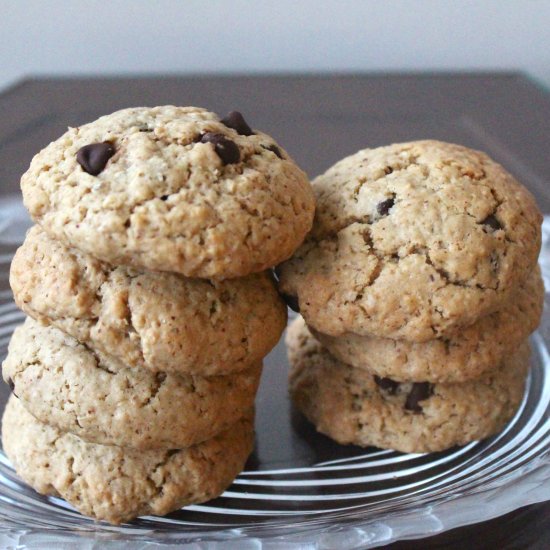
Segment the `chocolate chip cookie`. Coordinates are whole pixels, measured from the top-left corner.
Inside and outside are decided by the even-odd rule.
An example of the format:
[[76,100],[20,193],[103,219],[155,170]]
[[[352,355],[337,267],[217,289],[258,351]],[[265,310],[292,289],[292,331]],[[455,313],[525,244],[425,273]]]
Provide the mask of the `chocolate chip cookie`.
[[44,327],[28,317],[25,323],[16,329],[9,344],[8,355],[2,365],[2,375],[29,412],[39,419],[91,442],[143,449],[183,448],[211,438],[248,414],[253,407],[261,371],[261,363],[241,372],[223,376],[205,377],[156,372],[146,369],[130,367],[94,352],[63,332],[53,327]]
[[477,379],[462,383],[432,384],[427,382],[411,383],[399,383],[388,378],[380,378],[366,370],[352,367],[331,356],[310,334],[302,318],[298,318],[291,325],[287,334],[287,344],[291,366],[290,379],[290,391],[294,404],[316,427],[318,431],[327,435],[339,443],[395,449],[404,452],[427,452],[438,451],[487,437],[499,431],[513,417],[522,400],[530,350],[527,343],[522,343],[514,353],[507,356],[499,366]]
[[146,272],[124,267],[114,267],[63,245],[36,226],[28,232],[25,242],[16,253],[11,266],[10,283],[18,306],[31,316],[46,324],[52,324],[93,348],[132,366],[141,366],[157,371],[198,374],[205,376],[241,371],[262,360],[277,342],[286,324],[286,308],[279,297],[271,276],[265,272],[237,279],[216,282],[186,278],[172,273]]
[[189,277],[225,279],[262,271],[289,257],[310,229],[314,212],[314,198],[308,179],[287,154],[270,136],[250,128],[238,112],[223,119],[203,108],[162,106],[151,108],[133,108],[121,110],[79,127],[72,128],[36,155],[21,180],[24,202],[34,220],[55,239],[114,265],[130,265],[142,269],[178,272]]
[[317,203],[314,225],[307,239],[290,260],[278,267],[282,293],[297,298],[299,309],[309,325],[321,332],[333,336],[351,333],[422,342],[446,336],[501,308],[513,290],[534,268],[540,247],[542,217],[531,194],[498,164],[482,153],[456,145],[434,141],[421,141],[363,150],[337,163],[313,182]]
[[185,449],[138,451],[119,447],[87,443],[73,434],[65,433],[35,419],[13,395],[8,402],[2,421],[2,438],[4,451],[20,476],[39,493],[62,497],[84,514],[115,524],[129,521],[140,515],[150,514],[163,515],[188,504],[204,502],[216,497],[224,491],[242,469],[252,449],[253,439],[253,427],[250,418],[244,418],[212,439]]

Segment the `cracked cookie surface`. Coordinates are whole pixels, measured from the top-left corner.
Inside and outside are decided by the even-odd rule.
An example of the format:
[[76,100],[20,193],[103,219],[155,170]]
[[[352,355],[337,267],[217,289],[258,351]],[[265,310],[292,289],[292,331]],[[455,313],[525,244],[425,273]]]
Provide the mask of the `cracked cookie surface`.
[[94,352],[56,328],[43,326],[29,318],[13,334],[2,368],[3,377],[30,413],[39,419],[91,442],[143,449],[168,448],[183,448],[211,438],[247,414],[253,406],[261,372],[261,363],[239,373],[210,377],[153,372],[149,369],[133,368]]
[[484,154],[461,146],[434,141],[420,141],[363,150],[339,162],[312,182],[318,205],[313,228],[303,244],[290,260],[278,267],[282,293],[297,297],[300,309],[308,324],[321,332],[334,336],[348,332],[424,342],[448,334],[498,309],[515,286],[534,268],[540,247],[542,217],[530,193],[499,165]]
[[159,371],[199,374],[206,376],[241,371],[262,360],[278,341],[286,323],[286,309],[269,274],[261,273],[219,282],[185,278],[177,274],[139,271],[124,267],[114,267],[63,245],[36,226],[29,230],[24,243],[18,250],[11,264],[10,281],[16,302],[21,309],[44,324],[52,324],[93,348],[116,358],[130,366],[140,366]]
[[115,524],[129,521],[140,515],[150,514],[163,515],[188,504],[204,502],[216,497],[224,491],[242,469],[252,449],[253,441],[253,426],[250,418],[244,418],[212,439],[182,450],[157,450],[141,451],[88,443],[74,435],[60,431],[35,419],[13,395],[7,403],[2,422],[2,438],[4,450],[20,476],[39,493],[63,497],[83,514]]
[[510,298],[499,311],[484,317],[469,326],[447,336],[420,343],[347,333],[336,337],[327,336],[311,328],[312,335],[335,357],[348,364],[358,368],[364,368],[377,375],[398,381],[461,382],[477,377],[499,365],[505,357],[514,352],[520,344],[538,326],[542,312],[544,296],[544,287],[538,265],[534,272],[511,294]]
[[[93,122],[69,130],[35,156],[21,181],[24,202],[32,217],[54,238],[110,263],[128,265],[146,269],[177,272],[189,277],[229,279],[264,270],[289,257],[311,227],[314,211],[314,197],[307,177],[271,137],[258,131],[246,136],[223,123],[217,115],[200,108],[166,106],[150,108],[130,108],[104,116]],[[103,147],[109,151],[82,150],[88,146]]]
[[462,383],[436,384],[399,384],[388,379],[378,379],[366,370],[352,367],[331,356],[310,334],[303,320],[300,316],[291,324],[287,333],[287,345],[291,367],[289,384],[293,403],[316,426],[317,430],[342,444],[352,444],[392,449],[404,452],[429,452],[438,451],[487,437],[501,430],[517,411],[522,400],[530,353],[529,345],[523,342],[515,352],[507,357],[499,367],[477,379]]

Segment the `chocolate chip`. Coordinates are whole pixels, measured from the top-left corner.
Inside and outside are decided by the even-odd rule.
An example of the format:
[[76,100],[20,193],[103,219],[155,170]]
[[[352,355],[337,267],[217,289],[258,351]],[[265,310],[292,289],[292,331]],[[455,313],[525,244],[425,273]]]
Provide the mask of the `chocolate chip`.
[[161,201],[166,201],[169,197],[169,195],[162,195],[160,198]]
[[386,216],[394,205],[394,198],[390,198],[380,202],[377,206],[377,212],[382,216]]
[[431,383],[425,382],[418,383],[414,383],[407,397],[405,405],[405,409],[411,411],[415,413],[421,413],[423,409],[419,404],[419,402],[428,399],[433,393],[433,387]]
[[201,143],[211,143],[214,145],[215,151],[225,165],[229,164],[238,163],[240,159],[240,152],[238,146],[232,141],[226,138],[223,134],[209,132],[201,135]]
[[227,289],[223,291],[222,291],[220,295],[219,296],[219,301],[223,304],[229,303],[231,300],[231,294]]
[[115,149],[112,143],[108,142],[104,142],[100,143],[95,143],[84,146],[78,150],[76,155],[77,161],[83,169],[83,170],[91,175],[96,176],[103,171],[108,161],[115,153]]
[[298,297],[283,293],[280,293],[280,295],[287,305],[294,311],[298,313],[300,312]]
[[380,377],[375,374],[374,379],[376,384],[382,389],[386,391],[391,395],[395,395],[399,387],[399,383],[389,378],[385,377]]
[[501,229],[502,227],[500,223],[494,215],[489,215],[486,219],[481,222],[483,225],[487,225],[488,226],[495,231]]
[[246,122],[243,116],[240,112],[236,111],[231,111],[225,118],[221,120],[224,125],[237,131],[239,135],[249,136],[255,134]]
[[262,145],[263,148],[270,151],[274,153],[278,158],[283,159],[283,157],[280,149],[274,144],[273,144],[269,146]]

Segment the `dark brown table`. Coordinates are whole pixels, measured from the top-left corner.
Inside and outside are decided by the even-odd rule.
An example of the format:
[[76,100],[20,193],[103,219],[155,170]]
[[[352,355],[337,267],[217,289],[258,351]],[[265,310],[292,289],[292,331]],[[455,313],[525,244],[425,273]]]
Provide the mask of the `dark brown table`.
[[[178,104],[201,105],[220,113],[240,109],[253,126],[264,129],[283,144],[310,176],[316,175],[340,158],[364,147],[423,138],[431,138],[457,142],[485,151],[504,165],[534,193],[543,211],[550,212],[550,155],[547,150],[550,142],[550,95],[524,76],[514,73],[479,73],[475,74],[401,75],[371,75],[180,77],[94,79],[28,79],[0,94],[0,178],[2,195],[17,194],[19,178],[35,152],[62,133],[68,125],[77,125],[119,108],[138,105]],[[407,541],[389,546],[396,549],[445,548],[550,549],[550,502],[530,506],[491,521],[456,529],[422,541]]]

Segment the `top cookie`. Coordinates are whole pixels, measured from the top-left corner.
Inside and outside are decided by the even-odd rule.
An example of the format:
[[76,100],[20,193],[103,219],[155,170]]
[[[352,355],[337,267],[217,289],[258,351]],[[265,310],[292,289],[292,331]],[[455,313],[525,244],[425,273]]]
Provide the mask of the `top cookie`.
[[129,108],[100,118],[94,122],[69,130],[35,156],[21,181],[24,202],[32,217],[51,235],[66,244],[110,263],[129,265],[146,269],[178,272],[189,277],[230,278],[261,271],[289,257],[310,229],[314,211],[314,199],[307,177],[281,148],[266,134],[251,130],[239,114],[232,113],[223,120],[213,113],[194,107],[163,106],[152,108]]
[[525,279],[535,264],[540,247],[542,217],[531,194],[498,164],[482,153],[457,145],[433,141],[418,141],[361,151],[340,161],[313,182],[317,208],[313,229],[291,260],[278,267],[282,292],[298,298],[300,311],[310,326],[333,337],[347,332],[415,341],[425,341],[449,334],[458,327],[470,325],[483,316],[497,310],[517,284]]

